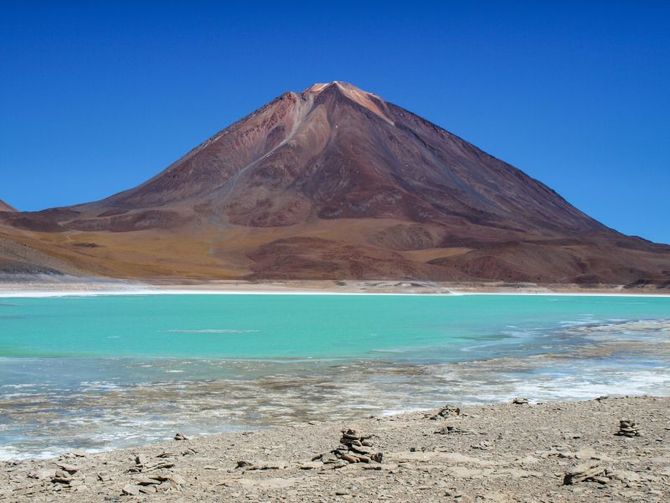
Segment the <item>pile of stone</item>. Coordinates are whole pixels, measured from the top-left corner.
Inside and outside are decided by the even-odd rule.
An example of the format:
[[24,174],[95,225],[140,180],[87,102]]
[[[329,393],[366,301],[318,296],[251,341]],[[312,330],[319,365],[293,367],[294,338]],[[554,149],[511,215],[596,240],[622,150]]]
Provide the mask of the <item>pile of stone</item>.
[[379,452],[374,452],[371,440],[372,436],[359,434],[356,430],[350,429],[342,430],[342,435],[340,439],[340,445],[335,449],[328,453],[315,456],[311,461],[321,461],[323,464],[332,465],[336,468],[355,463],[370,463],[372,462],[381,463],[383,459],[383,453]]
[[455,406],[450,405],[446,405],[441,408],[438,412],[430,417],[431,421],[432,420],[444,419],[451,416],[460,416],[461,412],[460,408]]
[[68,464],[59,462],[55,464],[58,468],[50,479],[53,484],[58,484],[66,486],[70,486],[73,484],[74,480],[73,476],[79,471],[79,468],[73,465]]
[[134,459],[134,464],[127,472],[137,474],[131,483],[126,485],[122,489],[122,495],[129,496],[136,496],[140,494],[148,494],[173,490],[181,490],[182,486],[186,483],[185,479],[178,474],[168,472],[177,465],[174,461],[165,459],[173,455],[165,452],[158,456],[160,460],[152,462],[142,455],[137,455]]
[[635,422],[630,420],[620,420],[619,431],[615,434],[619,436],[624,436],[630,438],[640,436],[639,430],[638,430]]
[[573,485],[580,482],[597,482],[605,485],[609,480],[606,469],[598,464],[593,462],[589,462],[587,463],[579,464],[566,473],[563,480],[564,485]]

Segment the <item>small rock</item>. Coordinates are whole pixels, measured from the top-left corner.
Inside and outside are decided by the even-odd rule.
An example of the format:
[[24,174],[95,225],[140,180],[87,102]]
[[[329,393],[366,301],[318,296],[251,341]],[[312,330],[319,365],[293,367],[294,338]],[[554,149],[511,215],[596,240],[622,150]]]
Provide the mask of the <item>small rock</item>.
[[377,453],[376,453],[371,456],[371,460],[376,462],[378,463],[382,463],[383,459],[383,453],[379,452]]
[[155,485],[160,484],[160,481],[155,478],[142,477],[134,480],[135,484],[142,486]]
[[242,461],[238,461],[236,467],[238,469],[248,469],[253,467],[254,466],[253,463],[247,461],[241,460]]
[[627,484],[633,484],[641,481],[641,477],[636,472],[623,470],[619,470],[609,471],[608,469],[607,476],[610,478],[621,482]]
[[580,482],[592,480],[605,474],[605,469],[600,465],[593,463],[584,463],[576,466],[566,473],[563,480],[564,485],[573,485]]
[[300,469],[303,470],[311,470],[318,469],[322,467],[323,467],[323,463],[312,461],[311,462],[307,462],[300,465]]
[[371,452],[371,448],[360,445],[352,445],[350,448],[351,451],[362,454],[368,454]]
[[136,486],[131,484],[126,484],[122,489],[122,495],[135,496],[139,495],[140,493],[140,488]]
[[350,463],[356,463],[359,461],[358,458],[348,454],[342,454],[340,457],[340,459],[344,460]]
[[186,481],[181,475],[174,473],[166,477],[166,481],[170,482],[175,485],[180,486],[186,485]]
[[55,476],[57,470],[51,469],[46,469],[44,470],[32,470],[27,473],[27,477],[33,479],[47,479]]
[[174,437],[174,440],[179,441],[184,441],[189,439],[184,435],[181,433],[176,433]]
[[517,397],[512,400],[512,404],[519,405],[525,405],[529,404],[529,402],[527,398],[519,397]]
[[72,482],[72,478],[70,474],[64,471],[59,470],[55,472],[54,476],[51,478],[51,482],[57,484],[61,484],[68,485]]
[[446,405],[440,409],[437,413],[430,417],[431,420],[436,420],[441,418],[445,418],[451,416],[457,416],[461,414],[460,408],[455,406],[450,405]]
[[160,462],[156,464],[148,467],[147,466],[147,470],[151,471],[152,470],[169,469],[174,467],[176,463],[170,462]]
[[467,431],[455,426],[449,425],[446,426],[434,432],[436,434],[440,434],[444,435],[449,434],[471,434],[471,432]]
[[56,463],[56,467],[57,466],[63,470],[70,474],[73,474],[79,471],[79,468],[73,465],[72,465],[65,463]]

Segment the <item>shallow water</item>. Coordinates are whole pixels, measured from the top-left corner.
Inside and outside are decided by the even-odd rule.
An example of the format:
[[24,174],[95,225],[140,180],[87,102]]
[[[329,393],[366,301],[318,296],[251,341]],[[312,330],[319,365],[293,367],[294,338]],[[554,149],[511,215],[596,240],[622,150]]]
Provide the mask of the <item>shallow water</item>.
[[432,407],[448,401],[467,402],[503,401],[520,394],[534,400],[589,398],[603,394],[670,394],[670,298],[545,296],[416,296],[204,295],[148,295],[2,299],[0,303],[0,458],[45,456],[77,448],[99,450],[168,438],[178,430],[187,433],[209,433],[315,419],[335,419]]

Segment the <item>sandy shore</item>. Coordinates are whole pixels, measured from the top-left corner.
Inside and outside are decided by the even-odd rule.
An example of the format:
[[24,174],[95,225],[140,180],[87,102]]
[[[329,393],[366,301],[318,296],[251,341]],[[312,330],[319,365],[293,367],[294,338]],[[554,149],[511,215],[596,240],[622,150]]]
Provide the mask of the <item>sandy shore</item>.
[[114,295],[147,294],[270,294],[274,293],[297,294],[394,294],[398,295],[415,294],[439,295],[498,294],[525,294],[548,295],[556,294],[579,295],[627,295],[670,296],[670,290],[653,286],[626,288],[620,285],[604,285],[596,287],[585,287],[577,285],[559,285],[511,284],[498,282],[486,283],[455,283],[412,281],[393,281],[389,280],[369,281],[292,280],[255,282],[243,281],[221,281],[199,282],[192,281],[174,282],[155,281],[137,282],[94,278],[86,279],[75,277],[29,278],[18,281],[3,279],[0,283],[0,297],[83,295],[107,294]]
[[[670,398],[611,398],[573,403],[511,404],[461,408],[459,415],[453,410],[422,412],[344,422],[338,421],[276,428],[252,433],[233,433],[182,440],[171,440],[161,444],[97,454],[72,453],[53,460],[4,462],[0,474],[0,500],[5,501],[322,501],[498,501],[667,501],[670,497]],[[629,436],[618,435],[621,420],[634,420],[635,426],[623,428]],[[354,428],[358,433],[341,439],[343,429]],[[366,460],[382,452],[381,462]],[[363,442],[351,439],[364,436]]]

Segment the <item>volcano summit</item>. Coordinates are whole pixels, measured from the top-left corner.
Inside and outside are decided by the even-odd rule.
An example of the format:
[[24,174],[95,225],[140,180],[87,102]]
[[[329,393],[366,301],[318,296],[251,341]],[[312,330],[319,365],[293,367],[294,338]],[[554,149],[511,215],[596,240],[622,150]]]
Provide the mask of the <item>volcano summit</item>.
[[158,175],[139,186],[97,202],[35,212],[0,212],[0,237],[12,246],[0,247],[0,256],[20,247],[36,252],[25,257],[50,257],[74,270],[113,277],[222,279],[226,278],[339,279],[375,279],[492,280],[547,283],[669,284],[670,280],[670,246],[656,244],[611,230],[574,207],[547,186],[458,137],[412,113],[345,82],[313,85],[302,93],[289,92],[205,141]]

